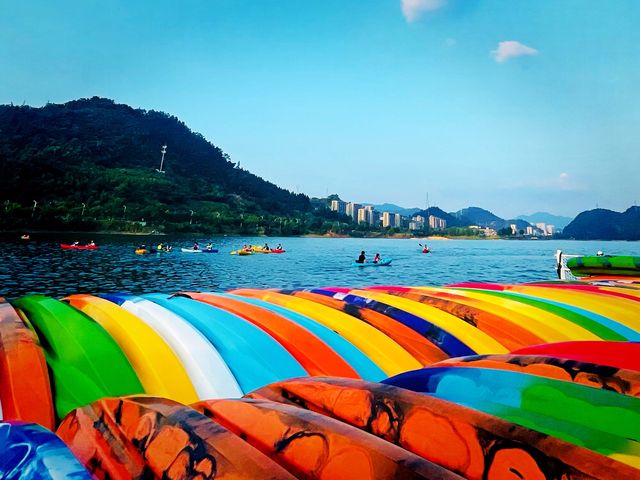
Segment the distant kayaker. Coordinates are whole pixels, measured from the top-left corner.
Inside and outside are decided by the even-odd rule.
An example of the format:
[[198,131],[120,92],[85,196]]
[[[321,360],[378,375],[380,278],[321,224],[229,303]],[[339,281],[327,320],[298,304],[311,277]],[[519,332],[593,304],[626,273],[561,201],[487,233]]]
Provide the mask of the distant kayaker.
[[597,256],[604,256],[603,250],[602,252],[600,249],[597,253]]
[[96,245],[94,241],[92,239],[88,244],[88,246],[94,246]]
[[361,251],[361,253],[356,261],[356,263],[365,263],[366,261],[365,251]]
[[264,250],[269,251],[270,249],[267,243],[266,242],[263,248]]
[[206,251],[207,250],[209,251],[213,249],[213,246],[211,242],[209,242],[206,247]]
[[74,241],[72,244],[72,246],[79,246],[79,241]]
[[376,253],[373,260],[373,263],[377,263],[381,261],[381,257],[379,253]]
[[282,245],[279,243],[276,248],[276,250],[282,250]]
[[162,251],[164,246],[163,247],[163,243],[161,243],[157,245],[157,251]]
[[198,241],[194,242],[193,249],[194,250],[199,250],[200,248],[198,242],[196,242]]

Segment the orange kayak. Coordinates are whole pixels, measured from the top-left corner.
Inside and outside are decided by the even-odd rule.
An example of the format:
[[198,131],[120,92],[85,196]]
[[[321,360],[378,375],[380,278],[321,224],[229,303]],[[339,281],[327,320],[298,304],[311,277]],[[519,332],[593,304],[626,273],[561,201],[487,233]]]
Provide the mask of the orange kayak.
[[435,367],[445,366],[452,367],[486,368],[512,371],[576,383],[600,389],[614,391],[624,395],[640,397],[640,372],[590,363],[547,356],[508,354],[510,355],[485,355],[453,358],[431,365]]
[[263,400],[238,399],[234,400],[213,400],[196,403],[193,407],[228,428],[277,462],[298,478],[327,480],[352,478],[360,480],[379,479],[456,479],[461,480],[459,476],[382,439],[326,416],[296,407]]
[[0,297],[0,402],[3,420],[20,420],[39,424],[51,430],[55,427],[55,420],[49,375],[44,355],[35,333],[27,327],[10,304]]
[[128,397],[103,399],[72,411],[65,418],[56,432],[84,465],[96,478],[127,479],[140,479],[144,478],[165,479],[213,478],[228,479],[295,479],[281,467],[232,433],[194,410],[173,401],[154,397]]
[[606,479],[635,478],[639,472],[632,467],[586,449],[472,409],[430,396],[391,386],[358,380],[331,378],[307,378],[275,383],[251,393],[247,397],[282,402],[293,408],[303,407],[339,420],[364,430],[400,446],[430,461],[472,480],[533,479],[555,478],[578,479]]
[[335,376],[354,378],[360,378],[356,371],[333,350],[312,333],[295,323],[275,313],[239,300],[207,293],[186,292],[185,294],[194,299],[218,307],[241,317],[265,331],[283,346],[302,366],[310,375]]
[[449,357],[446,353],[426,338],[405,325],[383,314],[370,309],[351,304],[341,300],[317,293],[305,291],[283,291],[279,292],[289,294],[300,298],[304,298],[325,305],[353,316],[386,334],[404,348],[423,365],[429,365]]

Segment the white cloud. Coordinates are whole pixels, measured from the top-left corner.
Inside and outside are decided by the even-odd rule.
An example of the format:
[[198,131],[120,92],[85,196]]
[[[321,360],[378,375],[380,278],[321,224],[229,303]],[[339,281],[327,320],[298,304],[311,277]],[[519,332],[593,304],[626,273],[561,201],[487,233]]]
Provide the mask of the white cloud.
[[523,44],[517,41],[504,41],[499,43],[497,49],[491,52],[497,63],[503,63],[512,58],[523,56],[534,56],[538,54],[538,50]]
[[560,173],[559,177],[561,178],[559,179],[567,179],[569,176],[569,174],[565,172],[561,172],[563,173]]
[[446,4],[447,0],[401,0],[401,4],[402,12],[408,22],[411,22],[415,20],[424,12],[437,10]]

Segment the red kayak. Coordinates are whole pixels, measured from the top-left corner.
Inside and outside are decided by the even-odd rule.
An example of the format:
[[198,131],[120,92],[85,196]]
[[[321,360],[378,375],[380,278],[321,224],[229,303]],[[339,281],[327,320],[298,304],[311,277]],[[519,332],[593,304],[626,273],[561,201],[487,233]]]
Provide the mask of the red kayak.
[[549,355],[559,358],[620,368],[629,370],[640,371],[640,342],[582,341],[571,341],[538,345],[521,348],[512,352],[513,354],[530,355]]
[[60,248],[68,250],[97,250],[99,247],[96,245],[76,245],[64,244],[60,244]]
[[430,253],[430,250],[428,249],[422,249],[422,253]]
[[276,254],[284,253],[287,251],[283,249],[272,249],[271,248],[270,253],[278,253]]

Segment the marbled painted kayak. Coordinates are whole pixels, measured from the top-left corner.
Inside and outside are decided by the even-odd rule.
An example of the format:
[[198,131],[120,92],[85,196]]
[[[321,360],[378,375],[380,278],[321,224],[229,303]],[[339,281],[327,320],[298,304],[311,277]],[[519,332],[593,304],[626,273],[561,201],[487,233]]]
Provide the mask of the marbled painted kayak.
[[308,378],[291,380],[270,385],[248,395],[251,398],[265,399],[311,410],[342,421],[373,434],[472,480],[533,479],[605,479],[634,478],[638,470],[586,449],[466,407],[433,397],[386,385],[355,380],[332,378]]
[[258,479],[291,479],[295,478],[270,459],[229,431],[192,409],[169,400],[151,397],[130,397],[121,399],[114,398],[104,399],[71,412],[60,425],[57,432],[83,464],[98,478],[129,479],[153,478],[158,479]]
[[93,478],[58,436],[40,425],[20,422],[0,422],[0,478],[4,480],[90,480]]
[[73,409],[104,397],[145,393],[134,370],[118,345],[102,327],[83,313],[68,305],[52,298],[40,295],[30,295],[16,300],[13,304],[25,313],[29,323],[35,330],[43,347],[48,365],[52,373],[54,401],[56,412],[60,419]]
[[607,366],[547,356],[508,354],[510,355],[489,355],[462,357],[444,360],[431,366],[450,366],[474,368],[486,368],[513,371],[571,382],[635,397],[640,397],[640,372]]
[[25,325],[12,306],[0,298],[0,420],[19,420],[36,423],[50,429],[54,428],[54,412],[49,375],[43,351],[37,341],[36,334]]
[[236,400],[216,400],[200,402],[193,407],[240,436],[299,478],[324,479],[352,478],[361,480],[376,479],[461,479],[453,473],[399,447],[360,430],[325,416],[293,406],[257,399],[240,399]]
[[509,371],[478,368],[448,367],[433,367],[398,375],[382,382],[392,385],[433,395],[439,398],[467,406],[580,445],[606,455],[612,455],[623,461],[629,461],[640,467],[640,428],[640,399],[604,390],[594,389],[583,385]]

